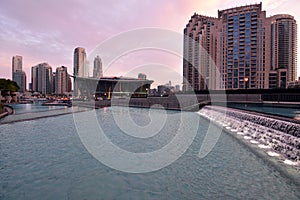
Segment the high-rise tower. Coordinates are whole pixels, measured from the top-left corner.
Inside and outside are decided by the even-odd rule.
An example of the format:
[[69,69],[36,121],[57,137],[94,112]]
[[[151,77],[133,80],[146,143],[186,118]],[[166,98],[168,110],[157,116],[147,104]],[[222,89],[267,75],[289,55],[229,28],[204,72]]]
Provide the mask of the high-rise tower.
[[26,92],[26,75],[24,71],[17,70],[17,71],[13,73],[14,77],[13,75],[13,81],[15,81],[19,87],[19,90],[17,91],[24,93],[22,92]]
[[81,47],[77,47],[74,51],[74,76],[83,77],[88,77],[89,75],[89,74],[86,57],[86,53],[85,49]]
[[13,56],[12,61],[12,76],[14,72],[18,71],[22,71],[22,56],[16,55],[17,56]]
[[244,6],[223,10],[218,12],[218,17],[222,24],[221,30],[223,42],[222,41],[223,47],[220,51],[224,56],[219,59],[221,59],[220,68],[221,78],[226,89],[232,89],[255,88],[259,89],[268,88],[268,76],[270,69],[270,59],[268,59],[268,55],[270,43],[270,25],[266,17],[266,12],[262,10],[262,4],[257,4]]
[[31,71],[32,75],[32,90],[36,92],[38,92],[42,94],[52,94],[52,67],[47,63],[42,63],[32,67]]
[[19,92],[25,92],[26,90],[26,75],[24,71],[22,71],[22,64],[23,66],[22,60],[22,56],[21,56],[15,55],[17,56],[13,56],[12,61],[12,80],[16,82],[18,84],[19,88]]
[[296,80],[297,66],[297,26],[296,21],[293,16],[285,14],[276,15],[271,17],[271,61],[271,74],[273,74],[273,79],[270,79],[270,88],[282,87],[286,87],[288,83]]
[[85,49],[81,47],[77,47],[74,51],[74,58],[73,62],[74,62],[73,74],[75,78],[74,81],[74,96],[76,96],[76,97],[80,95],[78,87],[76,80],[76,77],[83,77],[88,78],[89,76],[89,72],[88,63],[86,57],[86,53]]
[[69,82],[68,77],[69,76],[67,71],[67,67],[63,66],[56,68],[55,89],[55,93],[58,94],[63,94],[67,92],[68,92],[68,86]]
[[95,57],[94,61],[93,74],[93,78],[98,78],[98,79],[102,77],[103,77],[102,64],[101,58],[98,56],[96,57]]
[[218,11],[218,18],[214,18],[196,14],[192,16],[184,31],[185,39],[184,37],[183,86],[183,91],[194,90],[217,89],[264,89],[278,87],[286,87],[287,83],[296,79],[297,43],[296,39],[297,31],[296,22],[292,16],[288,15],[276,15],[272,17],[266,17],[266,11],[262,11],[262,3],[237,7]]
[[210,58],[211,45],[210,41],[211,37],[211,30],[215,23],[217,19],[212,17],[203,16],[203,15],[194,14],[191,18],[189,22],[184,30],[184,49],[183,72],[183,76],[185,77],[183,81],[183,90],[187,91],[190,90],[203,90],[208,88],[209,86],[210,77],[209,68],[212,63],[211,56]]

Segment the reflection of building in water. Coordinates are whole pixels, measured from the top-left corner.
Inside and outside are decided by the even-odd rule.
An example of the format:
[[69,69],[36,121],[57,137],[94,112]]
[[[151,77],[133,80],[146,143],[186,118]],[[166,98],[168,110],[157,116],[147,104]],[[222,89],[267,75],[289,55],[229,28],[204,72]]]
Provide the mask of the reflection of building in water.
[[110,99],[110,97],[147,97],[150,90],[150,87],[153,82],[152,80],[143,80],[134,78],[120,77],[104,77],[99,79],[93,78],[86,78],[76,77],[76,80],[81,96],[91,98],[95,95],[96,98],[101,99],[99,98],[106,99]]

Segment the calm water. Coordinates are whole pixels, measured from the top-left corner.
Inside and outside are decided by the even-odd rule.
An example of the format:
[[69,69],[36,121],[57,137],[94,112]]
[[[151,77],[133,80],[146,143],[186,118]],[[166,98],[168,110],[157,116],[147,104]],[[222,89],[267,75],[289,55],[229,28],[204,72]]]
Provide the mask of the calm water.
[[10,105],[14,108],[15,114],[29,113],[36,112],[48,111],[50,110],[61,109],[65,107],[60,106],[43,106],[40,104],[12,104]]
[[[247,148],[225,133],[222,133],[218,142],[211,152],[204,158],[200,159],[197,155],[209,123],[196,114],[190,113],[191,122],[200,119],[198,132],[191,146],[177,161],[166,167],[154,172],[136,174],[126,173],[109,168],[98,161],[89,154],[81,142],[75,128],[73,116],[67,115],[8,124],[0,125],[0,199],[300,199],[299,187],[283,176],[265,161],[255,155]],[[145,141],[141,139],[128,139],[128,135],[124,134],[116,124],[113,119],[111,108],[96,110],[97,118],[101,123],[105,132],[112,142],[125,149],[132,151],[152,151],[163,146],[173,137],[180,122],[180,114],[175,111],[168,111],[166,124],[159,135]],[[131,116],[137,124],[146,125],[149,121],[149,110],[132,108]],[[121,116],[125,114],[121,107],[118,113],[114,113]]]
[[233,104],[229,104],[226,106],[233,108],[243,109],[253,111],[260,112],[268,114],[273,114],[286,117],[293,118],[300,118],[300,109],[294,108],[273,107],[269,106],[263,106],[255,104],[246,104],[248,105],[235,103]]

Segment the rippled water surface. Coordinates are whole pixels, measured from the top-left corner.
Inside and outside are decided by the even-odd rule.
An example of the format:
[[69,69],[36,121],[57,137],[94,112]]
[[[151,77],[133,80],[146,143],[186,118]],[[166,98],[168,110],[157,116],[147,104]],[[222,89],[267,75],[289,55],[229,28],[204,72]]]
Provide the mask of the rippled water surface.
[[243,104],[235,103],[233,104],[228,104],[227,106],[229,107],[241,109],[253,111],[260,112],[268,114],[272,114],[286,117],[291,118],[300,118],[300,109],[298,108],[290,108],[280,107],[264,106],[257,104]]
[[[265,161],[255,155],[247,148],[225,133],[222,133],[217,143],[211,152],[205,157],[201,159],[197,155],[207,131],[209,123],[193,112],[189,116],[191,121],[200,120],[197,134],[191,146],[180,158],[170,165],[157,171],[146,173],[131,174],[111,169],[95,159],[85,148],[81,142],[75,128],[73,116],[67,115],[0,125],[0,199],[296,199],[300,198],[299,186],[283,176]],[[162,147],[175,136],[178,125],[181,121],[179,112],[173,111],[167,111],[167,120],[164,127],[159,135],[146,139],[131,138],[122,132],[113,119],[111,108],[95,110],[97,117],[104,131],[113,143],[128,151],[139,152],[143,151],[148,152]],[[149,111],[145,109],[130,108],[131,116],[136,123],[142,126],[149,123]],[[116,114],[121,116],[125,113],[121,109]]]
[[40,104],[11,104],[11,105],[14,109],[15,114],[29,113],[38,112],[47,111],[52,110],[65,108],[62,106],[43,106]]

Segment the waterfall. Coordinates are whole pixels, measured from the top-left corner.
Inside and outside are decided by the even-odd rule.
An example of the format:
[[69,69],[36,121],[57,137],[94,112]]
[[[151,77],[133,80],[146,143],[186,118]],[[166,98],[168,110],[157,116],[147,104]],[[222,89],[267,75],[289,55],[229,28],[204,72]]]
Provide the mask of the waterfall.
[[281,157],[284,163],[290,165],[300,166],[300,125],[298,124],[286,121],[275,119],[257,114],[258,115],[239,110],[217,106],[204,106],[198,113],[202,116],[212,121],[218,125],[223,127],[225,130],[243,137],[246,140],[262,149],[270,156],[277,157]]

